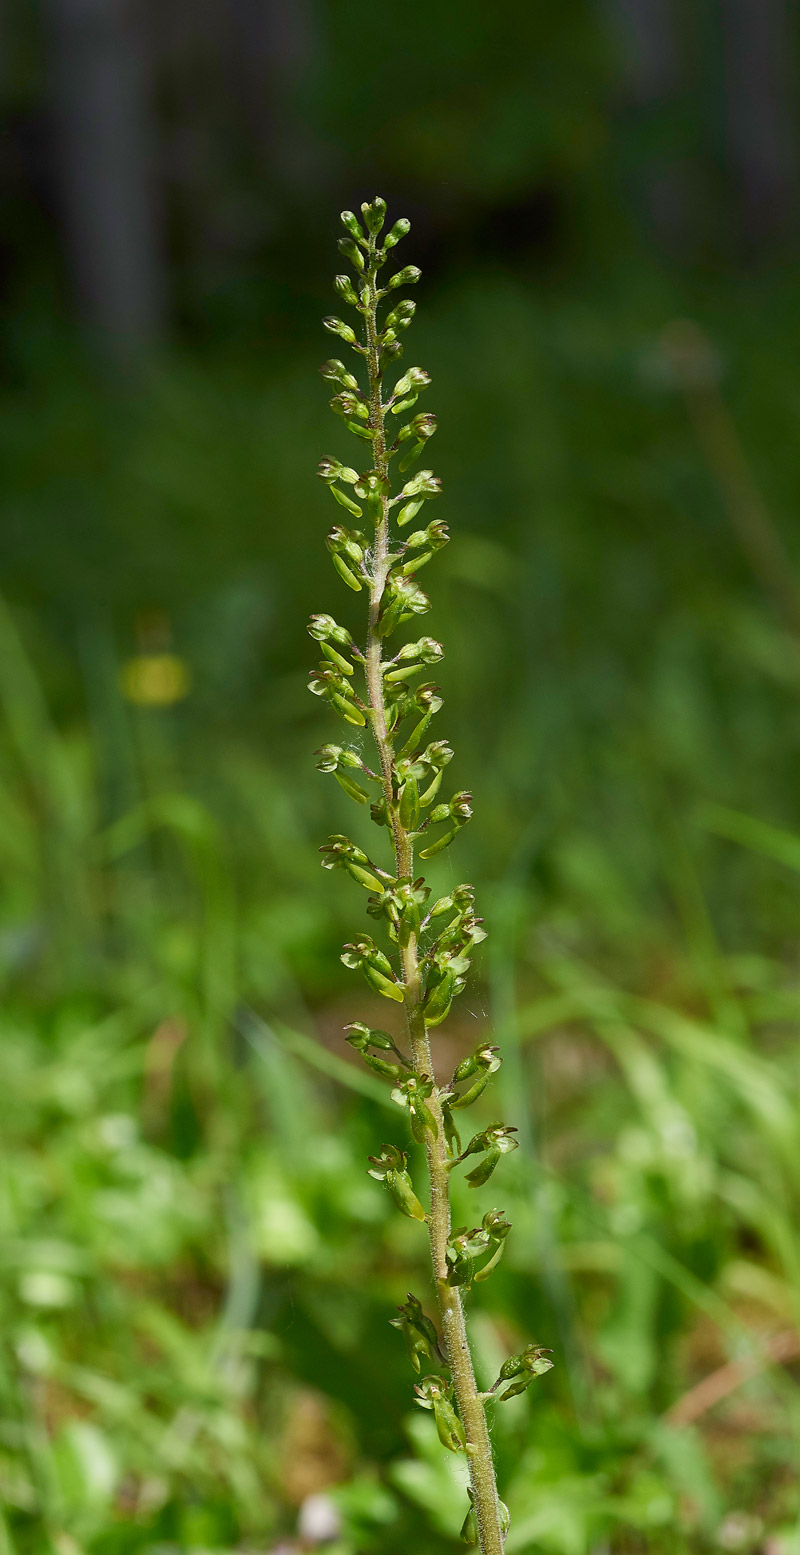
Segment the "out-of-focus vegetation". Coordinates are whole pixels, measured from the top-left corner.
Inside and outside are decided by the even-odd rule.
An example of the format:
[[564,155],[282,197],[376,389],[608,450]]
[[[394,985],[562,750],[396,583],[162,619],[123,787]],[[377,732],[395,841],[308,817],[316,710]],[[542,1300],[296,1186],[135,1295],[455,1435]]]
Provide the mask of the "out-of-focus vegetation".
[[[295,112],[339,160],[297,204],[271,191],[283,225],[234,254],[181,228],[170,264],[179,322],[158,349],[109,361],[61,316],[65,284],[52,240],[16,190],[15,220],[30,257],[11,271],[16,299],[1,406],[3,590],[0,624],[0,965],[3,984],[0,1203],[0,1553],[7,1555],[171,1555],[313,1547],[313,1495],[339,1520],[333,1555],[443,1555],[455,1549],[463,1499],[427,1415],[408,1413],[408,1362],[388,1318],[409,1287],[426,1291],[424,1248],[364,1171],[376,1138],[402,1139],[402,1117],[349,1059],[340,1028],[372,1013],[337,961],[353,920],[346,884],[319,877],[316,847],[345,813],[308,759],[326,731],[304,693],[307,613],[328,603],[332,582],[320,541],[330,514],[310,472],[332,443],[317,367],[337,195],[410,185],[429,254],[429,299],[415,348],[435,377],[444,516],[453,525],[430,627],[450,648],[440,674],[460,778],[475,788],[476,818],[441,880],[475,879],[491,936],[478,961],[480,995],[438,1038],[443,1067],[490,1030],[504,1045],[501,1106],[525,1144],[504,1167],[502,1203],[516,1229],[506,1262],[472,1306],[481,1378],[529,1338],[553,1347],[556,1370],[498,1414],[494,1435],[502,1493],[515,1510],[508,1555],[734,1551],[792,1555],[800,1548],[798,955],[800,654],[797,626],[797,267],[790,248],[754,270],[723,264],[700,96],[683,127],[621,107],[613,45],[588,9],[522,7],[514,39],[475,9],[454,38],[451,7],[426,4],[403,37],[391,6],[377,10],[379,75],[352,6],[320,8],[322,44]],[[705,205],[695,252],[665,258],[635,201],[653,160],[685,144]],[[36,99],[37,75],[25,50],[15,58],[17,114]],[[206,179],[190,207],[197,221],[225,205],[203,159]],[[259,180],[249,164],[238,172],[239,217]],[[697,318],[711,347],[674,321]]]

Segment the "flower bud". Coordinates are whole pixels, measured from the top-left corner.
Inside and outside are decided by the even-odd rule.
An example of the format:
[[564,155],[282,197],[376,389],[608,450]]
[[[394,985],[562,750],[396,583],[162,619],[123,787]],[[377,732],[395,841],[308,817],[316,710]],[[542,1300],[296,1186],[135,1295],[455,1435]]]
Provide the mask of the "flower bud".
[[382,229],[386,216],[386,203],[381,197],[376,196],[371,203],[364,202],[361,206],[361,211],[368,231],[374,236],[378,235]]
[[415,394],[430,384],[431,379],[427,371],[419,367],[412,367],[407,370],[395,385],[392,396],[392,400],[402,399],[411,392]]
[[432,683],[426,683],[416,688],[414,695],[414,700],[417,707],[430,713],[437,713],[443,705],[443,699],[438,695],[439,687]]
[[446,847],[450,847],[451,842],[472,815],[472,793],[459,793],[452,798],[449,805],[437,804],[430,817],[432,825],[450,816],[452,824],[432,843],[425,847],[420,847],[420,858],[434,858]]
[[342,299],[352,306],[359,308],[360,304],[359,299],[350,279],[346,274],[336,276],[334,283],[335,290]]
[[395,501],[403,503],[397,515],[397,525],[403,527],[418,514],[424,501],[434,498],[441,493],[441,480],[428,470],[420,472],[405,485]]
[[383,1146],[380,1157],[369,1157],[371,1164],[369,1175],[378,1180],[383,1181],[392,1172],[405,1170],[407,1162],[406,1155],[396,1146],[391,1144]]
[[[353,943],[346,944],[340,957],[345,966],[351,969],[359,969],[365,961],[382,956],[373,940],[365,936]],[[385,956],[381,958],[387,962],[388,969],[388,960]]]
[[387,917],[390,925],[389,934],[403,947],[409,943],[411,935],[418,935],[420,930],[420,907],[426,902],[430,892],[422,879],[412,882],[407,878],[400,878],[384,890],[380,895],[370,899],[366,909],[372,918]]
[[434,498],[441,493],[441,480],[428,470],[418,473],[403,489],[395,501],[402,501],[403,505],[397,515],[397,527],[403,527],[417,515],[424,501]]
[[366,803],[370,796],[351,775],[351,769],[362,769],[361,759],[353,752],[334,744],[328,743],[315,752],[317,769],[324,773],[333,773],[345,793],[359,803]]
[[430,560],[434,553],[449,542],[448,525],[442,521],[434,521],[424,530],[415,531],[406,539],[401,569],[406,576],[418,570]]
[[443,769],[453,758],[454,752],[447,740],[438,740],[429,744],[421,755],[420,760],[436,770]]
[[389,1034],[379,1029],[371,1028],[362,1022],[351,1022],[344,1028],[347,1033],[346,1041],[356,1050],[362,1052],[371,1047],[377,1048],[382,1051],[390,1051],[397,1052],[396,1045]]
[[416,403],[420,391],[430,383],[430,376],[418,367],[410,370],[398,381],[392,396],[387,403],[387,407],[393,415],[398,416],[402,414]]
[[353,639],[346,627],[338,627],[332,616],[312,616],[307,628],[308,634],[322,645],[322,652],[343,675],[352,676],[354,666],[332,645],[340,641],[343,648],[352,644]]
[[413,428],[415,436],[422,441],[426,441],[435,434],[438,424],[436,416],[431,413],[421,413],[413,419],[411,425]]
[[358,242],[362,242],[364,237],[363,230],[360,223],[354,213],[348,210],[340,212],[340,219],[349,234]]
[[386,284],[388,289],[394,289],[401,286],[415,284],[421,277],[421,271],[416,265],[408,265],[393,275]]
[[416,303],[411,299],[403,299],[387,316],[384,323],[381,339],[387,342],[394,337],[395,332],[406,329],[410,324],[416,310]]
[[323,327],[331,333],[335,334],[341,338],[347,343],[353,345],[357,344],[357,338],[351,326],[334,316],[328,316],[322,319]]
[[494,1385],[493,1392],[504,1382],[511,1381],[511,1386],[497,1396],[501,1402],[518,1395],[527,1389],[536,1377],[544,1374],[553,1368],[553,1362],[547,1358],[552,1352],[540,1346],[530,1344],[520,1354],[511,1356],[502,1366],[497,1381]]
[[424,1312],[420,1302],[413,1294],[409,1292],[406,1305],[397,1307],[399,1316],[388,1321],[403,1334],[413,1368],[418,1374],[421,1369],[420,1360],[421,1356],[435,1361],[443,1361],[439,1343],[439,1337],[434,1325]]
[[518,1148],[519,1141],[512,1137],[517,1131],[516,1127],[499,1123],[495,1123],[489,1126],[484,1132],[484,1136],[488,1143],[488,1147],[499,1149],[501,1154],[510,1152]]
[[346,420],[353,418],[362,421],[368,420],[369,414],[369,408],[363,400],[349,390],[343,390],[332,397],[329,403],[332,410]]
[[462,1160],[475,1153],[483,1153],[484,1159],[466,1177],[467,1184],[474,1188],[482,1185],[488,1180],[501,1156],[518,1148],[519,1141],[513,1137],[517,1131],[514,1127],[497,1123],[475,1135],[461,1156]]
[[370,471],[360,476],[356,486],[356,493],[363,499],[367,499],[371,496],[383,496],[388,492],[389,486],[388,480],[379,476],[377,471]]
[[443,658],[444,652],[442,645],[428,636],[415,643],[406,644],[398,653],[393,661],[388,661],[383,671],[387,685],[394,686],[411,678],[426,666],[437,662]]
[[385,252],[391,249],[407,235],[411,228],[410,220],[406,218],[400,218],[394,224],[385,237],[383,247]]
[[[355,591],[360,591],[362,586],[361,579],[358,574],[363,572],[364,558],[366,546],[365,536],[360,531],[351,531],[338,524],[333,526],[326,539],[326,545],[332,557],[333,563],[345,582]],[[343,494],[339,493],[337,488],[332,487],[334,494],[341,500]],[[361,515],[359,508],[356,515]]]
[[335,642],[343,646],[350,646],[353,641],[351,634],[346,628],[339,625],[330,615],[317,613],[310,617],[307,629],[311,637],[321,642]]
[[377,629],[379,636],[387,636],[403,621],[415,614],[425,613],[430,607],[430,599],[414,580],[402,574],[391,574],[384,593]]
[[430,1132],[435,1139],[438,1135],[437,1123],[427,1103],[427,1098],[432,1094],[433,1083],[430,1077],[411,1073],[398,1082],[390,1094],[395,1102],[408,1110],[412,1134],[417,1143],[424,1143],[426,1131]]
[[326,699],[345,721],[353,725],[361,727],[365,726],[365,716],[357,704],[352,699],[352,692],[347,680],[329,665],[323,665],[313,673],[308,683],[308,689],[316,696]]
[[396,500],[401,502],[405,499],[420,496],[427,498],[438,496],[441,492],[441,481],[429,470],[421,470],[404,485]]
[[369,1158],[370,1162],[369,1175],[386,1184],[397,1206],[406,1216],[424,1222],[427,1218],[424,1210],[413,1190],[410,1177],[406,1169],[407,1157],[396,1146],[384,1146],[380,1156]]
[[461,824],[465,824],[472,816],[472,794],[465,791],[462,791],[453,796],[449,803],[450,815]]
[[384,500],[389,490],[389,481],[379,476],[377,471],[371,471],[361,476],[355,488],[356,493],[361,499],[366,501],[369,514],[377,525],[383,517],[384,507]]
[[417,1401],[422,1407],[433,1411],[439,1439],[448,1450],[455,1452],[465,1451],[466,1445],[463,1426],[455,1411],[452,1401],[452,1384],[439,1377],[428,1376],[421,1383],[415,1386]]
[[372,891],[381,889],[381,881],[373,872],[367,855],[346,836],[337,834],[330,837],[328,843],[322,846],[319,851],[323,854],[322,866],[329,870],[342,867],[361,885]]
[[309,682],[308,687],[309,691],[314,695],[323,698],[328,696],[328,682],[327,673],[321,673],[319,674],[313,674]]
[[316,759],[315,764],[318,770],[325,773],[336,772],[342,752],[342,747],[332,744],[327,744],[315,751]]
[[359,566],[363,561],[367,543],[365,535],[361,531],[350,530],[339,524],[333,526],[326,538],[326,545],[331,552],[337,551],[347,556],[352,563]]
[[359,383],[357,378],[349,372],[343,363],[337,359],[328,359],[319,369],[321,375],[325,380],[339,382],[347,389],[353,392],[359,392]]
[[[356,942],[345,946],[340,958],[347,967],[353,969],[361,969],[368,983],[378,992],[396,1002],[403,1002],[403,989],[396,981],[389,961],[370,938],[365,936]],[[380,883],[376,881],[374,889],[380,889]]]
[[357,472],[350,467],[344,466],[337,460],[331,457],[324,457],[319,463],[316,474],[327,484],[340,480],[354,486],[359,478]]
[[475,1246],[475,1232],[470,1233],[464,1227],[451,1234],[446,1251],[446,1258],[448,1267],[447,1280],[451,1286],[462,1287],[471,1283],[474,1272],[474,1254],[484,1250],[489,1241],[486,1237],[484,1247]]
[[364,258],[357,243],[350,238],[340,238],[337,245],[341,253],[351,261],[356,269],[360,271],[364,271]]
[[369,797],[350,774],[353,768],[361,768],[361,756],[356,756],[355,751],[347,751],[340,745],[322,745],[314,753],[316,760],[314,767],[322,773],[333,773],[349,796],[364,805]]
[[[441,643],[427,635],[416,642],[401,649],[398,658],[405,658],[418,657],[426,666],[440,661],[444,656],[444,650]],[[444,746],[446,742],[438,742]]]
[[491,1073],[500,1067],[501,1060],[497,1057],[498,1047],[483,1043],[478,1046],[470,1056],[462,1060],[455,1070],[453,1077],[453,1083],[458,1083],[472,1077],[479,1071],[487,1070]]
[[504,1240],[512,1228],[510,1223],[505,1219],[503,1211],[495,1208],[485,1212],[482,1223],[483,1229],[495,1240]]
[[[500,1209],[492,1209],[484,1215],[481,1226],[470,1229],[461,1228],[451,1234],[446,1253],[448,1267],[448,1283],[455,1286],[484,1281],[490,1276],[502,1256],[505,1240],[512,1228]],[[478,1265],[476,1260],[483,1258],[488,1253],[488,1259]]]
[[421,413],[403,426],[397,435],[397,443],[412,441],[414,445],[411,450],[401,462],[399,467],[402,471],[417,458],[423,446],[436,431],[438,424],[437,419],[432,413]]

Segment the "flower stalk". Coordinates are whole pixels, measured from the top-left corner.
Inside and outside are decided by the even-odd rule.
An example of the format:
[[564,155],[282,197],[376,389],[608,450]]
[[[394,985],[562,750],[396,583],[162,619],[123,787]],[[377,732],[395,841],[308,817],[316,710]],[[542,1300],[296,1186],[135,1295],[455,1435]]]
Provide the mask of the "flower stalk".
[[[360,375],[333,358],[321,370],[336,389],[330,404],[362,445],[370,466],[363,474],[331,457],[321,460],[318,473],[350,520],[367,519],[372,535],[337,522],[326,540],[336,571],[350,590],[367,595],[368,615],[364,648],[328,615],[312,615],[308,632],[320,643],[324,658],[309,685],[349,727],[370,727],[377,752],[376,772],[353,746],[326,745],[316,754],[319,770],[332,773],[354,803],[371,803],[371,817],[392,839],[388,869],[348,838],[337,834],[322,848],[324,868],[342,868],[370,894],[366,911],[384,925],[391,949],[388,955],[367,935],[344,947],[342,961],[364,975],[371,989],[404,1008],[406,1055],[388,1033],[354,1022],[346,1040],[392,1087],[392,1098],[406,1111],[412,1138],[425,1148],[428,1179],[427,1210],[413,1185],[404,1152],[392,1144],[371,1160],[371,1176],[385,1183],[401,1212],[428,1225],[439,1330],[412,1293],[393,1324],[402,1331],[415,1372],[424,1360],[435,1368],[416,1387],[417,1403],[432,1411],[442,1445],[467,1457],[470,1486],[463,1536],[485,1555],[502,1555],[510,1515],[498,1496],[486,1409],[521,1391],[552,1364],[539,1346],[510,1359],[492,1391],[479,1393],[468,1340],[464,1300],[473,1283],[489,1277],[500,1259],[510,1227],[499,1209],[488,1210],[479,1227],[452,1229],[450,1201],[451,1172],[469,1159],[468,1185],[475,1189],[488,1181],[502,1155],[516,1148],[515,1130],[499,1122],[478,1131],[463,1149],[455,1116],[476,1101],[500,1063],[496,1048],[483,1043],[443,1086],[436,1081],[430,1036],[465,985],[472,949],[486,937],[470,885],[461,885],[429,906],[430,889],[416,871],[415,857],[427,861],[448,847],[471,817],[471,795],[463,791],[440,801],[444,770],[454,755],[446,740],[428,740],[430,723],[443,704],[436,684],[417,679],[444,654],[440,644],[428,636],[393,649],[391,641],[398,629],[431,608],[416,576],[448,541],[447,525],[440,521],[406,532],[441,486],[429,469],[406,477],[437,429],[434,415],[411,413],[430,378],[422,368],[409,368],[387,393],[385,373],[402,353],[401,335],[413,319],[415,304],[394,294],[419,279],[419,269],[408,265],[381,282],[380,272],[411,223],[401,219],[385,233],[386,204],[379,198],[341,216],[346,235],[338,243],[356,274],[336,277],[336,291],[358,314],[358,331],[334,316],[323,323],[359,357]],[[391,464],[396,458],[400,477],[393,494]]]

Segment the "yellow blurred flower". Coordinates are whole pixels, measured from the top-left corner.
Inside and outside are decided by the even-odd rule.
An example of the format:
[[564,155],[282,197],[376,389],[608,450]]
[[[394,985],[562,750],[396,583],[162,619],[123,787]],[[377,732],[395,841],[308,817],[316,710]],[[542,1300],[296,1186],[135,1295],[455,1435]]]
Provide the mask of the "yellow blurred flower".
[[191,673],[185,661],[173,653],[139,653],[122,664],[120,679],[123,693],[127,699],[138,706],[155,707],[168,707],[184,699],[191,688]]

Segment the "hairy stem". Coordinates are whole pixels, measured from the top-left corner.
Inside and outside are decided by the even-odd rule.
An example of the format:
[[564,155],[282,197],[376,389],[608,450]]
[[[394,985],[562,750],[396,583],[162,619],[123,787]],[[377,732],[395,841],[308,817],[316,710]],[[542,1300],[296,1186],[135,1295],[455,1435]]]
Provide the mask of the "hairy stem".
[[[502,1555],[503,1545],[497,1489],[485,1408],[475,1380],[461,1291],[448,1283],[446,1254],[451,1227],[449,1175],[441,1106],[435,1089],[428,1102],[437,1124],[437,1134],[425,1133],[430,1187],[429,1229],[431,1252],[445,1353],[465,1434],[474,1507],[482,1555]],[[382,671],[382,643],[376,628],[389,567],[388,497],[383,496],[381,517],[377,525],[371,577],[369,623],[365,668],[372,728],[379,754],[384,792],[390,820],[398,877],[414,878],[413,842],[399,818],[394,777],[395,748],[387,727]],[[373,239],[367,269],[368,299],[365,312],[370,411],[369,424],[374,434],[375,469],[381,480],[389,479],[377,323],[378,294]],[[404,1006],[414,1065],[417,1075],[434,1077],[429,1037],[423,1012],[422,991],[417,940],[413,934],[402,951]]]

